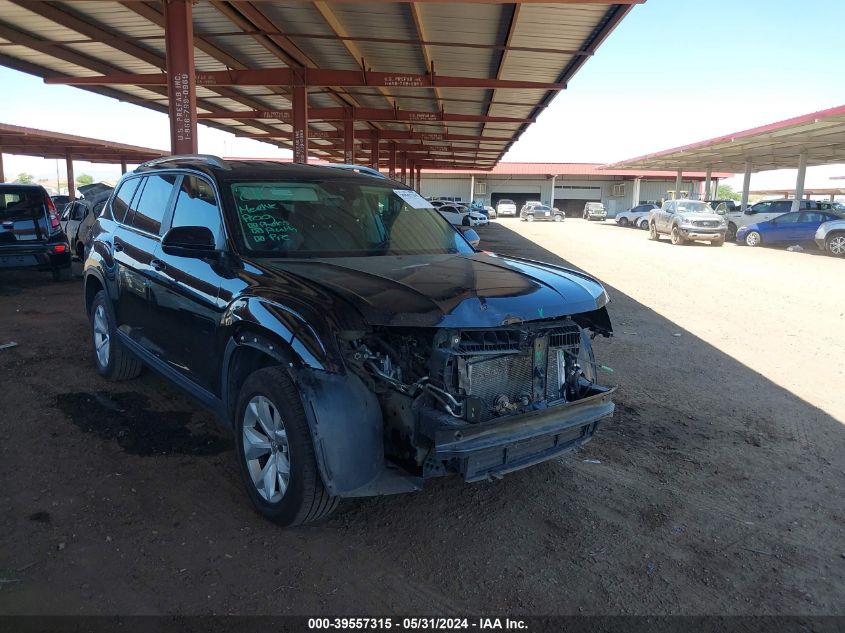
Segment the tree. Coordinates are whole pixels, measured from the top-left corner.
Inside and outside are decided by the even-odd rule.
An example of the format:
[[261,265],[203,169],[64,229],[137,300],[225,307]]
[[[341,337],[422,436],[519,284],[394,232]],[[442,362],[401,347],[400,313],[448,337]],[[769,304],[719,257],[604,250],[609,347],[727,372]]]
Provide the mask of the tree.
[[80,174],[76,179],[76,183],[79,185],[85,185],[92,184],[94,181],[93,177],[87,174]]
[[21,184],[34,184],[34,177],[30,174],[22,172],[18,174],[18,175],[14,182]]
[[722,184],[717,189],[716,199],[721,200],[741,200],[741,194],[733,189],[731,186]]

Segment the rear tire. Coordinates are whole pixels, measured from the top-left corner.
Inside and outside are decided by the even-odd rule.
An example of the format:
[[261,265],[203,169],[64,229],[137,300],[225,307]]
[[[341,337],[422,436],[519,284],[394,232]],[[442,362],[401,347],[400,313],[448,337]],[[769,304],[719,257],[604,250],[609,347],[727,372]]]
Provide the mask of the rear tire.
[[563,220],[562,215],[558,214],[554,216],[554,222],[562,222]]
[[143,364],[127,350],[117,338],[115,322],[111,304],[105,292],[101,290],[96,294],[90,309],[90,317],[92,328],[92,338],[95,364],[99,373],[108,380],[115,381],[129,380],[138,376],[142,372]]
[[308,423],[299,392],[283,368],[276,366],[258,370],[248,377],[241,388],[236,409],[236,443],[240,467],[249,496],[259,514],[272,521],[284,526],[293,526],[316,521],[329,515],[338,505],[340,498],[330,495],[324,486],[318,467]]
[[532,215],[527,215],[525,219],[526,219],[527,222],[533,222],[534,220],[534,216]]
[[649,238],[654,241],[660,241],[660,235],[656,229],[655,223],[651,222],[653,223],[649,223],[649,234],[650,232]]
[[831,255],[835,257],[845,257],[845,233],[837,233],[828,236],[825,243],[826,251]]
[[60,268],[55,268],[51,270],[52,278],[55,281],[67,281],[71,279],[72,275],[70,266]]

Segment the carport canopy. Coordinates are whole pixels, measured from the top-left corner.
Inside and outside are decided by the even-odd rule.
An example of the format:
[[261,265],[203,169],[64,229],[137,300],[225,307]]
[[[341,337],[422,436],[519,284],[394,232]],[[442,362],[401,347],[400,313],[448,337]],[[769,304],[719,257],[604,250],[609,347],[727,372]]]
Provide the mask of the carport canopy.
[[747,205],[751,172],[778,169],[799,169],[794,195],[796,200],[803,197],[806,167],[845,162],[845,105],[842,105],[736,133],[623,161],[609,166],[614,169],[663,169],[676,170],[679,175],[686,170],[715,170],[745,172],[742,207]]
[[362,163],[418,177],[420,168],[491,168],[563,88],[639,0],[560,0],[511,2],[470,0],[465,2],[380,0],[375,2],[286,0],[273,2],[239,0],[95,1],[33,2],[29,0],[1,0],[4,12],[0,21],[0,64],[42,77],[49,83],[73,85],[170,114],[172,153],[197,152],[196,121],[243,136],[294,149],[295,160],[305,163],[309,155],[335,162]]
[[168,155],[166,151],[112,142],[104,140],[0,123],[0,183],[5,180],[2,157],[3,153],[32,156],[50,159],[61,159],[66,161],[69,195],[74,196],[74,184],[73,161],[77,160],[95,163],[121,164],[121,171],[125,173],[127,164],[139,164],[152,159]]

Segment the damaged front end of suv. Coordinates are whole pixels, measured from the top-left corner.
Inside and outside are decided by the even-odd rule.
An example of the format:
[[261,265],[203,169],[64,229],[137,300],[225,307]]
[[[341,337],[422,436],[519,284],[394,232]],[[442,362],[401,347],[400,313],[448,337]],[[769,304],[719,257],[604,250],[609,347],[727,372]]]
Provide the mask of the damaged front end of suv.
[[347,366],[365,381],[378,398],[383,416],[385,453],[388,458],[409,473],[422,479],[456,473],[468,481],[488,479],[546,460],[573,449],[590,440],[600,420],[612,414],[611,389],[599,384],[588,328],[608,336],[610,332],[604,307],[592,314],[510,325],[491,329],[378,328],[370,332],[343,332]]

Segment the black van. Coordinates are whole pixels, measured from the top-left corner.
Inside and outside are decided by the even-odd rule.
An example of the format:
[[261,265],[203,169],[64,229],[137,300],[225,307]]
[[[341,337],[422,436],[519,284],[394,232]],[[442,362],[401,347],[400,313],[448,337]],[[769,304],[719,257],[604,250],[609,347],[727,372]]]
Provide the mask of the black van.
[[0,270],[26,268],[52,272],[54,280],[69,279],[71,275],[71,259],[69,243],[61,227],[54,203],[44,188],[39,185],[30,185],[8,183],[0,185]]

